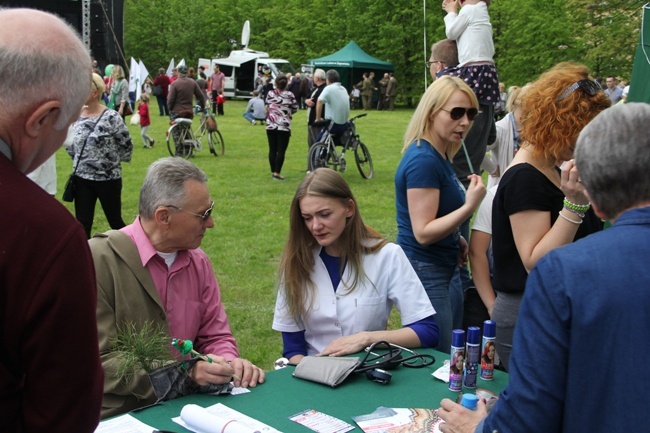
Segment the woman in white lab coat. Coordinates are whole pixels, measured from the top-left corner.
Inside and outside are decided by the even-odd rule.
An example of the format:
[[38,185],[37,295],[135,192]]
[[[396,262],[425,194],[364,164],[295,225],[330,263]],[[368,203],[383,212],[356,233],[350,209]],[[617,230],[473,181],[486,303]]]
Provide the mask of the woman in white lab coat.
[[[323,355],[340,356],[360,351],[374,342],[385,341],[407,347],[436,347],[438,343],[438,329],[434,318],[435,312],[421,283],[401,248],[397,245],[389,242],[364,224],[349,186],[338,172],[325,168],[319,168],[306,176],[300,184],[292,201],[290,213],[290,230],[280,265],[280,281],[272,329],[283,332],[283,356],[296,364],[306,355]],[[402,329],[386,330],[389,314],[394,304],[401,315]]]

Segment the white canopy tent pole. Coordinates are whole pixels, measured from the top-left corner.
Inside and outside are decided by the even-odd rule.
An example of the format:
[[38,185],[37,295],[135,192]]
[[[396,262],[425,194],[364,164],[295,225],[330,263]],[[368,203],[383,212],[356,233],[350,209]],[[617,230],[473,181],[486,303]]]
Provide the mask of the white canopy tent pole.
[[[423,56],[423,60],[425,65],[427,61],[427,53],[428,49],[427,44],[426,18],[426,0],[423,0]],[[429,71],[424,67],[424,91],[426,92],[428,85],[428,79]]]

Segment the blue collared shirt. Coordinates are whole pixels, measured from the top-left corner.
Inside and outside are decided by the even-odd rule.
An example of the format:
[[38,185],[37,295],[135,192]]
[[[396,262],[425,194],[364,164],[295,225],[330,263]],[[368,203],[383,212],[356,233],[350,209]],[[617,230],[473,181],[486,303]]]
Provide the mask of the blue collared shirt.
[[510,364],[510,380],[492,411],[476,428],[476,432],[552,432],[647,431],[647,391],[650,387],[650,375],[644,373],[644,365],[650,357],[650,272],[648,268],[650,253],[650,206],[625,211],[611,228],[552,251],[540,260],[529,276],[516,327]]

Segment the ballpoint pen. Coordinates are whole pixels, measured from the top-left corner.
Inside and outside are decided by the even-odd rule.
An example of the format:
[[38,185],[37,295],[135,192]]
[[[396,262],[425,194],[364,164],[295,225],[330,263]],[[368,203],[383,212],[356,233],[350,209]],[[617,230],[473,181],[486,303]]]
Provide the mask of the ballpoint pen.
[[[212,363],[213,359],[206,355],[200,353],[193,349],[193,345],[192,341],[188,340],[179,339],[173,338],[171,343],[182,355],[186,355],[190,354],[198,358],[207,362]],[[233,373],[231,377],[241,382],[241,378]],[[229,361],[228,363],[229,367],[230,365]]]

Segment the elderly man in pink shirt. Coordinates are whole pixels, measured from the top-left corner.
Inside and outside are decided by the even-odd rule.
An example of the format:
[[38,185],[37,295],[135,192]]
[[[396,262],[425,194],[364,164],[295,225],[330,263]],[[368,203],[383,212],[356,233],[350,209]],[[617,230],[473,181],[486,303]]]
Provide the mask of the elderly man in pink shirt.
[[211,358],[213,362],[199,361],[190,372],[190,377],[199,385],[228,383],[232,379],[235,386],[254,387],[265,380],[264,372],[249,361],[241,358],[220,297],[220,291],[209,258],[199,247],[207,229],[215,226],[211,214],[214,204],[211,200],[204,172],[183,158],[167,157],[154,162],[149,168],[140,192],[139,215],[133,223],[120,230],[97,235],[89,241],[97,273],[98,295],[97,313],[100,353],[105,374],[102,418],[122,413],[153,403],[155,398],[151,384],[145,372],[138,374],[126,384],[115,373],[121,361],[112,350],[118,329],[129,323],[134,323],[139,330],[146,323],[169,332],[169,337],[192,341],[195,349]]

